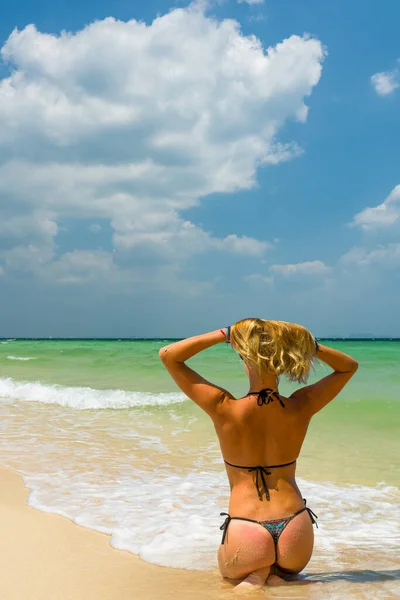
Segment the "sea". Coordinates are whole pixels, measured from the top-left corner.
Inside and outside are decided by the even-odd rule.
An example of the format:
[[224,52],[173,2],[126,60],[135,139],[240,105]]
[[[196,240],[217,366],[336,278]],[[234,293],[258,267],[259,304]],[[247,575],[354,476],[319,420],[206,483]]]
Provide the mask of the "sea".
[[[228,507],[229,487],[214,428],[208,416],[179,391],[159,360],[158,350],[170,340],[26,340],[0,339],[0,463],[21,473],[30,491],[28,503],[38,509],[64,515],[78,524],[109,534],[113,546],[139,555],[142,560],[167,567],[210,571],[217,568],[216,553],[221,537],[222,512]],[[342,393],[312,420],[297,468],[298,484],[311,509],[319,516],[313,557],[305,571],[307,577],[365,585],[366,598],[400,598],[400,340],[322,340],[320,341],[355,357],[360,365],[359,371]],[[229,346],[222,344],[206,350],[189,361],[190,365],[211,381],[242,397],[248,390],[242,362]],[[281,379],[280,392],[287,396],[298,387]],[[309,381],[314,381],[330,371],[320,363]],[[345,595],[352,597],[350,584]]]

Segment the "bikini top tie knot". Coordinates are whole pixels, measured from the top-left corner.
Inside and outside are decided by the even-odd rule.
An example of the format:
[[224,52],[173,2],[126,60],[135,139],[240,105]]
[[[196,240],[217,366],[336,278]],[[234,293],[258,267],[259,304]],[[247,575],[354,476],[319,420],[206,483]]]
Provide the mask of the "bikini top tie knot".
[[285,406],[278,393],[270,388],[266,388],[256,392],[250,392],[247,394],[248,396],[253,395],[257,395],[257,405],[260,406],[267,405],[277,399],[281,406],[285,409]]
[[[286,463],[278,465],[263,466],[261,465],[253,466],[249,466],[235,465],[225,460],[224,461],[226,464],[232,467],[242,469],[246,469],[249,473],[256,472],[255,484],[258,494],[259,500],[262,500],[262,494],[264,493],[267,500],[270,500],[270,497],[267,482],[265,477],[272,475],[270,469],[280,468],[292,465],[296,463],[296,460]],[[261,479],[262,486],[260,486],[260,481]]]
[[267,470],[269,468],[262,466],[258,466],[250,467],[247,469],[249,473],[253,472],[257,473],[256,474],[255,484],[257,489],[259,500],[262,500],[262,492],[260,486],[260,478],[262,483],[262,488],[265,494],[266,499],[269,500],[270,498],[268,487],[265,477],[271,475],[271,471]]

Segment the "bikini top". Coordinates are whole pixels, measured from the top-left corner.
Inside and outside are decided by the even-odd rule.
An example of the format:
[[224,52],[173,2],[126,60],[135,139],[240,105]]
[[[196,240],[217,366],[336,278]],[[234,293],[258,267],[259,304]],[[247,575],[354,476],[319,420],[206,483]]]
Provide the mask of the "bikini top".
[[[244,466],[232,464],[225,460],[223,461],[230,466],[235,468],[246,469],[250,472],[256,472],[255,484],[259,499],[262,500],[262,493],[260,489],[260,478],[262,485],[263,491],[267,500],[270,500],[269,492],[265,476],[273,474],[268,470],[288,466],[296,463],[296,460],[286,463],[278,465],[264,466],[259,465],[255,466]],[[269,388],[265,388],[258,392],[250,392],[245,396],[257,395],[257,402],[258,406],[267,405],[277,399],[281,406],[285,409],[285,405],[277,392]]]

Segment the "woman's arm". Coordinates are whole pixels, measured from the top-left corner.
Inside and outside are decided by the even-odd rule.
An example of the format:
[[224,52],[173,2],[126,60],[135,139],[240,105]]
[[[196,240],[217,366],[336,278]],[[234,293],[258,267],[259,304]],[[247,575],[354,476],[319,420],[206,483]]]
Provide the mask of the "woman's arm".
[[225,330],[217,330],[212,332],[182,340],[161,348],[159,355],[163,363],[178,386],[182,391],[212,417],[215,416],[219,406],[227,396],[232,397],[226,390],[207,381],[196,372],[185,364],[185,361],[189,359],[198,353],[210,347],[226,341]]
[[318,345],[319,349],[317,353],[317,358],[332,368],[335,372],[340,373],[355,372],[358,366],[358,362],[353,358],[346,354],[335,349],[319,344]]
[[200,352],[212,346],[226,341],[225,330],[216,330],[209,333],[191,337],[171,344],[163,348],[159,351],[159,355],[163,362],[167,360],[171,360],[182,363],[189,359]]
[[357,371],[358,367],[358,362],[353,358],[346,354],[332,348],[319,344],[319,348],[317,354],[317,358],[332,368],[334,372],[315,383],[305,387],[295,392],[291,397],[305,400],[305,406],[310,416],[318,412],[336,397]]

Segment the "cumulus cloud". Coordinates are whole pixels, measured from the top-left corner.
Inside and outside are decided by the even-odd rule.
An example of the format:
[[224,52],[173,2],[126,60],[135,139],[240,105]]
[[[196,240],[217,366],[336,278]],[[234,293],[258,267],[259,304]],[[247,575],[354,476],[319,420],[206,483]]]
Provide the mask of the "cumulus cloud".
[[400,185],[397,185],[383,203],[375,207],[368,207],[356,215],[350,225],[353,226],[359,226],[365,231],[375,230],[379,228],[386,228],[395,224],[400,218]]
[[54,255],[54,248],[53,244],[46,244],[44,243],[38,244],[29,243],[25,245],[16,245],[11,248],[4,251],[1,254],[6,270],[17,270],[23,273],[30,273],[30,272],[47,275],[49,272],[47,268]]
[[61,283],[76,283],[96,281],[100,279],[105,279],[111,284],[118,275],[118,271],[113,263],[112,257],[109,252],[95,251],[76,251],[64,253],[59,260],[51,262],[51,277],[55,280]]
[[327,274],[331,269],[321,261],[316,260],[312,261],[292,264],[280,264],[272,265],[268,268],[273,272],[279,274],[285,277],[289,277],[297,274],[309,276],[314,276],[323,275]]
[[[132,20],[127,23],[110,18],[92,23],[77,33],[43,34],[32,25],[12,33],[0,51],[12,74],[0,81],[0,234],[7,242],[0,252],[6,269],[41,270],[44,263],[51,263],[65,281],[86,272],[89,278],[101,272],[109,275],[112,264],[118,273],[147,253],[160,260],[181,261],[199,252],[219,251],[260,257],[270,244],[240,235],[239,231],[220,239],[185,218],[185,211],[198,205],[208,195],[249,189],[255,185],[257,167],[263,164],[276,164],[298,155],[301,151],[295,143],[281,144],[276,137],[286,120],[306,121],[308,108],[304,102],[320,79],[324,50],[317,38],[292,36],[265,52],[258,38],[243,35],[237,22],[207,17],[197,5],[172,11],[148,25]],[[110,224],[116,253],[81,253],[73,248],[62,257],[56,254],[57,237],[62,219],[85,219]]]
[[389,72],[380,72],[372,75],[371,80],[372,84],[379,95],[384,96],[391,94],[395,90],[400,87],[400,78],[398,69],[395,69]]
[[260,256],[272,245],[268,242],[264,242],[245,236],[239,237],[232,233],[220,241],[221,248],[234,254],[240,254],[250,256]]
[[376,266],[380,269],[398,269],[400,266],[400,243],[392,243],[385,245],[380,245],[370,251],[364,247],[354,247],[347,253],[341,257],[341,263],[346,266],[357,266],[366,267]]

